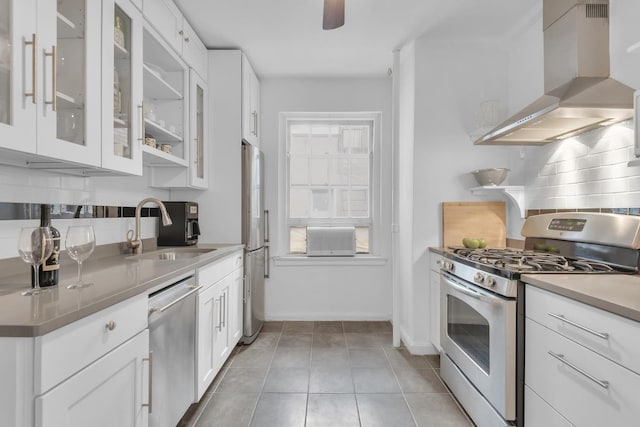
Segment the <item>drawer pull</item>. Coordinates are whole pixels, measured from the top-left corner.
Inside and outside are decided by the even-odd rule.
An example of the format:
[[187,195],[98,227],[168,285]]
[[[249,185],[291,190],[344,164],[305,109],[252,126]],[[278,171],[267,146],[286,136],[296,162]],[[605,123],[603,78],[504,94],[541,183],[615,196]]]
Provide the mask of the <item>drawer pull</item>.
[[559,320],[598,337],[606,340],[610,337],[608,333],[599,332],[577,323],[566,318],[564,315],[549,312],[546,314]]
[[116,322],[112,320],[105,325],[105,326],[109,331],[113,331],[116,327]]
[[609,382],[605,380],[601,380],[588,373],[567,360],[565,358],[563,354],[558,354],[548,350],[548,354],[574,370],[587,378],[601,387],[605,389],[609,389]]

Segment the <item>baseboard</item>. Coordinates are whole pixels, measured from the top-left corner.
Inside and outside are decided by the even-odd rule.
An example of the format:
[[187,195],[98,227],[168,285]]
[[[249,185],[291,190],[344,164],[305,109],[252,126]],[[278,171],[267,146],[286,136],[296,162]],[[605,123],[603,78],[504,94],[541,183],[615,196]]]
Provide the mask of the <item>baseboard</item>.
[[268,321],[391,321],[391,314],[371,313],[348,313],[311,313],[306,312],[302,313],[270,313],[265,315],[265,320]]
[[430,343],[424,343],[414,342],[406,332],[405,330],[401,328],[400,334],[402,342],[412,355],[428,355],[439,354],[438,350]]

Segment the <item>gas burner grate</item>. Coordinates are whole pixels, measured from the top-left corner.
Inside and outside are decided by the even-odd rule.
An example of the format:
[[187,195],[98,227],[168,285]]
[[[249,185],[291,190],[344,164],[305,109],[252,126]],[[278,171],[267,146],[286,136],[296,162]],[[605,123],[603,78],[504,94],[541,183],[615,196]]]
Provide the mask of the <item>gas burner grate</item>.
[[477,249],[457,248],[452,251],[459,257],[477,263],[491,266],[503,270],[522,272],[557,272],[561,273],[572,272],[586,273],[593,272],[616,272],[616,270],[607,264],[583,259],[571,259],[559,255],[529,250],[507,249]]

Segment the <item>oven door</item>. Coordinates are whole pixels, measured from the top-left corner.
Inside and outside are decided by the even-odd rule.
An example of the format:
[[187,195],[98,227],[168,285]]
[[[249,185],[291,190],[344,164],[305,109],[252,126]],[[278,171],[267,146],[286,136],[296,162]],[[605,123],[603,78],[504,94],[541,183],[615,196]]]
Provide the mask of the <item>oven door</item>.
[[507,420],[515,420],[516,348],[516,301],[494,294],[445,272],[441,272],[441,341],[443,350],[493,407]]

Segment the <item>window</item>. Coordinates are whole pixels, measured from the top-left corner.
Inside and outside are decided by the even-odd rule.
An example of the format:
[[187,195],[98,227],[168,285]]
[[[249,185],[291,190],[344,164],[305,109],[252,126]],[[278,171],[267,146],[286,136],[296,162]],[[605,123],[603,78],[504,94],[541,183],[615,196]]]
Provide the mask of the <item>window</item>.
[[307,254],[307,226],[355,226],[356,254],[370,254],[372,250],[377,184],[376,146],[379,118],[378,113],[283,113],[282,125],[285,142],[286,174],[285,207],[289,247],[289,252],[293,254]]

